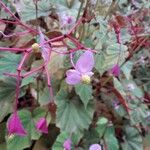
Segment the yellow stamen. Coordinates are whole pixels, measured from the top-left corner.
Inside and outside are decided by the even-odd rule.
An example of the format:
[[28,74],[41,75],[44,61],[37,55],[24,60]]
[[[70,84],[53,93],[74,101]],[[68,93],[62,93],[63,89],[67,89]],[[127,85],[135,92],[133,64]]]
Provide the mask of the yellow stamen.
[[90,76],[86,75],[82,75],[81,80],[84,84],[90,84],[91,80]]

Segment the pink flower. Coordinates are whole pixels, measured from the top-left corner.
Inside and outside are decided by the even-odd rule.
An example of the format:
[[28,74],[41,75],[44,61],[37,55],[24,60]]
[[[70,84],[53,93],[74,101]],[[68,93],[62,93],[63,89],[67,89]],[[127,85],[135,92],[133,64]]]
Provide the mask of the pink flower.
[[67,139],[64,143],[63,145],[64,149],[65,150],[71,150],[71,140],[69,139]]
[[110,73],[114,75],[115,76],[119,76],[120,72],[120,68],[118,64],[115,65],[111,68]]
[[25,136],[27,133],[24,128],[18,115],[17,112],[14,112],[9,119],[7,123],[7,127],[9,134],[10,136],[10,134],[14,134],[22,136]]
[[100,145],[98,144],[92,144],[89,149],[90,150],[102,150]]
[[75,18],[74,17],[67,14],[65,14],[59,13],[59,18],[61,27],[66,28],[70,28],[70,26],[72,26],[75,22]]
[[73,85],[77,84],[81,82],[86,83],[90,83],[90,78],[93,74],[93,72],[91,72],[91,71],[94,66],[94,60],[93,53],[89,51],[86,51],[86,52],[82,54],[78,60],[75,65],[75,69],[71,69],[66,72],[66,77],[67,75],[66,81],[68,84]]
[[43,133],[47,133],[46,134],[48,133],[48,129],[47,122],[45,118],[40,118],[36,124],[36,126],[37,130],[38,130]]

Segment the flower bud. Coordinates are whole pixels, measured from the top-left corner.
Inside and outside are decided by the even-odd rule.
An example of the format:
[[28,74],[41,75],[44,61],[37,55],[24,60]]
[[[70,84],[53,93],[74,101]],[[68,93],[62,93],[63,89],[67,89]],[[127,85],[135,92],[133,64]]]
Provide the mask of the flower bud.
[[40,47],[38,43],[34,43],[32,46],[32,49],[34,53],[38,53],[40,51]]

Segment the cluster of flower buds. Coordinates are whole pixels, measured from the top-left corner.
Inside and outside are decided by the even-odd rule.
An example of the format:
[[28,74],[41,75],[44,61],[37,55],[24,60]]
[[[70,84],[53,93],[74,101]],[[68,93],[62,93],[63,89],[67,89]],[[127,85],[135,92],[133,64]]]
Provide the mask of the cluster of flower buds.
[[[11,116],[8,121],[7,123],[7,127],[9,135],[13,135],[26,136],[27,134],[27,132],[24,128],[17,112],[16,110]],[[47,122],[45,118],[40,118],[37,122],[35,126],[38,131],[42,133],[48,133],[48,129]]]

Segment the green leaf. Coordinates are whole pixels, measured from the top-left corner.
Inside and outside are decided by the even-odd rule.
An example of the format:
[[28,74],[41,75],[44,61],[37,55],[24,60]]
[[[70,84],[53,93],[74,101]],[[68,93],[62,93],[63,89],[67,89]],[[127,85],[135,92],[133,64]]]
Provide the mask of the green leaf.
[[[9,101],[9,102],[13,101],[15,97],[16,87],[16,79],[7,77],[7,78],[2,79],[4,80],[0,80],[0,101]],[[24,95],[25,93],[25,92],[22,88],[20,91],[20,95],[19,95],[20,97]]]
[[88,128],[92,120],[93,112],[93,106],[89,105],[88,104],[86,111],[83,105],[76,97],[71,97],[73,98],[69,99],[68,94],[65,90],[61,89],[58,93],[56,97],[57,110],[56,115],[56,124],[61,130],[62,131],[66,131],[66,132],[71,134],[72,133],[76,133],[80,134],[78,136],[82,134],[83,130]]
[[[15,11],[14,7],[12,6],[9,0],[4,0],[2,1],[11,11],[12,12],[14,13]],[[1,9],[2,7],[0,9],[0,14],[1,18],[10,18],[10,14],[8,13],[6,13],[5,9]]]
[[123,106],[121,105],[117,106],[118,108],[115,109],[115,111],[119,116],[124,117],[126,114],[126,112]]
[[0,57],[0,75],[2,75],[2,74],[7,72],[12,73],[16,72],[16,69],[20,61],[21,56],[17,54],[14,54],[10,52],[6,52],[1,54],[3,55]]
[[114,128],[112,127],[107,127],[104,137],[107,147],[108,150],[119,150],[119,147],[117,139],[115,136],[114,132]]
[[0,149],[5,150],[7,150],[6,143],[1,143],[0,145]]
[[116,43],[107,42],[109,43],[107,43],[108,45],[107,49],[103,52],[100,52],[102,53],[96,55],[95,58],[96,59],[95,62],[96,62],[95,67],[99,72],[99,73],[103,74],[104,72],[108,70],[113,66],[118,63],[118,59],[119,60],[119,64],[122,64],[124,62],[127,55],[127,47],[125,45],[121,45],[121,51],[120,49],[120,45]]
[[21,83],[21,87],[25,86],[31,83],[34,83],[35,82],[35,78],[33,76],[29,76],[29,77],[23,79]]
[[62,0],[56,0],[56,5],[58,9],[57,10],[58,15],[60,12],[61,16],[62,14],[66,14],[67,12],[67,14],[72,16],[77,17],[78,12],[80,5],[80,1],[76,0],[74,0],[73,5],[72,4],[71,8],[69,8],[66,1]]
[[0,111],[1,109],[0,118],[0,123],[10,112],[11,114],[11,110],[12,104],[10,102],[6,101],[0,101]]
[[103,53],[99,54],[96,54],[95,59],[95,61],[96,65],[95,63],[95,67],[102,75],[104,73],[105,69],[104,63],[105,61],[105,57]]
[[143,144],[142,138],[139,132],[136,128],[128,126],[126,126],[124,127],[125,135],[125,142],[121,144],[122,149],[125,150],[143,150],[143,146],[142,142]]
[[106,136],[105,135],[105,140],[108,150],[119,150],[119,147],[118,142],[115,136],[111,134]]
[[[128,49],[127,46],[126,46],[122,44],[121,45],[117,43],[108,42],[109,45],[106,50],[107,54],[113,55],[122,54],[123,55],[127,50]],[[119,55],[119,57],[120,57],[120,56]],[[124,58],[124,57],[123,56],[123,58]]]
[[63,147],[63,143],[66,142],[64,141],[68,139],[69,135],[65,132],[61,132],[58,136],[53,146],[52,150],[61,150],[65,149]]
[[65,55],[64,57],[64,55],[60,55],[56,53],[52,53],[51,55],[51,59],[48,64],[48,69],[51,75],[54,75],[52,74],[57,73],[57,71],[64,68]]
[[92,129],[86,131],[83,138],[85,142],[84,147],[84,149],[88,149],[90,146],[91,145],[97,143],[99,143],[100,139],[99,134],[96,130],[92,128]]
[[42,90],[40,90],[39,95],[39,102],[41,106],[46,105],[49,103],[50,103],[50,92],[48,87],[46,87]]
[[74,149],[73,146],[74,148],[75,144],[77,144],[79,140],[78,136],[77,136],[73,134],[72,133],[71,138],[69,134],[63,131],[58,135],[58,136],[53,146],[52,150],[64,150],[63,143],[64,145],[64,143],[67,139],[71,139],[71,143],[72,141],[71,145],[72,149]]
[[96,131],[98,132],[100,139],[102,137],[104,133],[107,126],[108,121],[107,118],[103,117],[100,117],[96,125],[98,125],[96,127]]
[[[16,9],[20,16],[22,21],[26,22],[27,21],[36,19],[36,9],[35,5],[32,0],[19,0],[21,1],[17,1],[14,5],[16,8]],[[39,17],[43,16],[47,16],[50,15],[50,14],[52,10],[52,3],[55,1],[51,0],[41,0],[37,2],[38,8],[37,12],[38,16]]]
[[75,90],[76,92],[79,96],[85,107],[86,108],[89,102],[92,98],[92,89],[91,85],[83,84],[79,84],[75,86]]
[[120,92],[122,96],[126,96],[126,94],[124,90],[124,88],[122,84],[118,79],[114,77],[113,79],[114,87]]
[[[5,142],[5,138],[6,128],[6,122],[2,122],[1,124],[0,122],[0,134],[1,132],[0,137],[0,145],[6,143]],[[2,146],[0,146],[0,147],[1,147]]]
[[132,90],[132,88],[128,90],[133,94],[133,95],[139,98],[141,98],[145,95],[144,94],[141,88],[137,86],[135,82],[132,80],[124,80],[124,83],[126,87],[129,88],[127,86],[130,84],[132,84],[134,88]]
[[0,83],[0,101],[9,101],[9,102],[14,100],[15,96],[16,84],[16,80],[13,78],[5,78],[5,80],[1,80]]
[[[42,134],[38,132],[35,127],[35,123],[40,117],[44,117],[46,113],[46,111],[44,109],[38,108],[34,110],[32,114],[31,113],[30,111],[26,110],[22,110],[18,112],[18,113],[23,125],[27,132],[27,136],[23,137],[17,136],[18,135],[13,135],[9,137],[6,137],[7,145],[7,149],[10,150],[14,149],[17,150],[23,150],[25,148],[29,147],[31,144],[33,139],[34,140],[38,140],[41,135]],[[47,118],[48,120],[49,123],[50,118],[49,114]]]
[[131,61],[127,61],[121,68],[121,69],[123,72],[127,80],[128,79],[129,80],[131,76],[131,72],[133,67],[133,63]]
[[131,116],[130,121],[131,121],[131,125],[136,125],[136,124],[144,122],[144,121],[149,115],[148,111],[150,110],[148,109],[147,105],[143,104],[142,104],[135,106],[135,105],[133,106],[137,108],[131,110],[130,112]]

